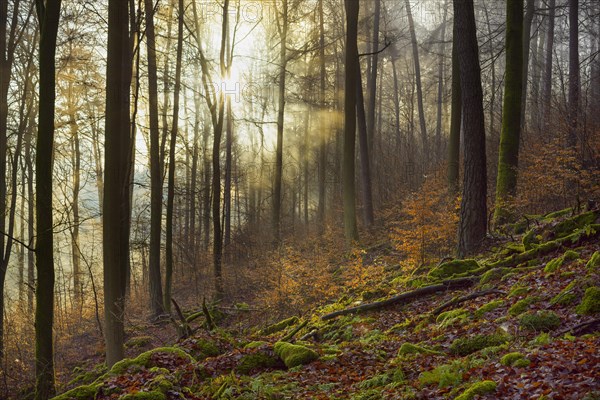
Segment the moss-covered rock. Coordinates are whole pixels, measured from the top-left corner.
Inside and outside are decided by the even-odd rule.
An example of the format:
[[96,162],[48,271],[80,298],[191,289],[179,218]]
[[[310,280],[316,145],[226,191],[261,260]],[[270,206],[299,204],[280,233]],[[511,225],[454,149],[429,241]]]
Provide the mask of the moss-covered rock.
[[575,303],[578,297],[575,292],[576,282],[575,280],[568,285],[559,293],[550,300],[550,305],[569,305]]
[[195,359],[187,353],[181,349],[176,347],[159,347],[141,354],[133,359],[124,359],[114,364],[109,373],[113,375],[123,375],[130,367],[135,366],[149,368],[157,366],[152,360],[152,355],[159,353],[168,353],[184,359],[191,363],[195,363]]
[[120,400],[166,400],[166,396],[165,393],[158,391],[151,391],[149,392],[139,392],[127,394],[121,397],[120,396]]
[[515,297],[519,297],[527,294],[530,290],[528,287],[520,286],[516,285],[511,288],[511,289],[507,296],[508,298]]
[[420,374],[418,380],[421,385],[427,385],[436,384],[441,388],[451,386],[455,386],[461,383],[463,378],[463,374],[467,367],[462,361],[458,360],[448,364],[437,365],[435,368],[429,371],[425,371]]
[[476,260],[472,259],[465,259],[463,260],[453,260],[442,264],[430,271],[429,276],[439,279],[445,279],[450,277],[454,275],[461,274],[475,270],[480,268],[479,264]]
[[278,361],[275,357],[259,352],[258,353],[248,354],[242,357],[239,362],[235,369],[238,373],[246,375],[249,374],[253,371],[260,370],[268,368],[272,368],[278,364]]
[[544,272],[547,273],[552,273],[554,272],[563,265],[564,261],[564,257],[560,256],[549,261],[544,268]]
[[95,399],[97,393],[99,388],[99,384],[92,384],[90,385],[85,385],[77,387],[62,394],[53,398],[53,400],[91,400]]
[[557,328],[561,323],[560,317],[555,313],[551,311],[545,310],[534,312],[529,312],[525,314],[520,317],[519,322],[520,327],[526,330],[534,331],[543,332],[551,331]]
[[494,281],[499,280],[504,276],[510,272],[511,272],[511,268],[508,268],[502,267],[500,268],[493,268],[488,271],[485,272],[481,277],[480,281],[480,285],[481,285]]
[[401,356],[412,354],[426,354],[439,355],[443,353],[424,347],[416,345],[409,343],[403,343],[398,352],[398,355]]
[[523,234],[522,242],[523,246],[526,251],[531,249],[536,245],[540,243],[540,239],[537,237],[535,229],[530,229],[524,236]]
[[591,315],[600,313],[600,288],[595,286],[587,288],[580,304],[577,306],[576,311],[578,314],[587,315]]
[[457,400],[470,400],[474,399],[476,395],[483,395],[489,393],[495,392],[497,386],[495,382],[490,380],[478,382],[471,386],[460,395],[454,399]]
[[523,367],[529,365],[530,361],[526,359],[524,355],[518,352],[512,352],[503,356],[500,361],[501,364],[506,366]]
[[289,318],[285,319],[267,327],[260,332],[260,334],[267,336],[268,335],[279,332],[289,327],[290,326],[295,325],[299,321],[298,317],[294,316]]
[[589,272],[597,270],[600,265],[600,251],[595,251],[589,260],[586,265],[586,270],[587,268]]
[[502,300],[493,300],[477,309],[473,314],[477,317],[481,317],[487,313],[492,311],[504,305],[505,302]]
[[86,371],[78,367],[73,370],[73,374],[78,374],[66,385],[69,387],[92,384],[101,376],[107,372],[107,366],[103,363],[101,364],[97,364],[92,370]]
[[554,227],[553,231],[556,237],[562,237],[571,234],[578,229],[583,228],[588,225],[594,224],[598,217],[600,213],[599,211],[588,211],[590,212],[583,213],[567,219],[561,222]]
[[254,341],[250,342],[245,345],[244,346],[245,349],[255,349],[263,346],[268,344],[268,342],[264,341]]
[[529,307],[531,305],[539,301],[539,297],[535,296],[529,296],[516,302],[509,308],[508,313],[512,316],[517,316],[521,314],[526,311]]
[[442,313],[438,315],[436,319],[436,323],[438,324],[440,328],[445,328],[454,324],[463,322],[467,319],[468,315],[468,311],[464,309],[460,308],[459,309],[451,310]]
[[307,364],[319,358],[319,355],[313,350],[301,345],[297,345],[285,342],[277,342],[274,346],[274,350],[277,356],[280,357],[288,368],[292,368],[301,365]]
[[468,355],[488,347],[497,346],[501,345],[509,341],[509,337],[503,334],[493,334],[491,335],[476,335],[472,337],[458,338],[450,345],[450,352],[455,355],[464,356]]
[[152,342],[153,338],[149,336],[136,336],[138,337],[133,337],[128,340],[125,344],[126,347],[131,348],[137,348],[146,346]]

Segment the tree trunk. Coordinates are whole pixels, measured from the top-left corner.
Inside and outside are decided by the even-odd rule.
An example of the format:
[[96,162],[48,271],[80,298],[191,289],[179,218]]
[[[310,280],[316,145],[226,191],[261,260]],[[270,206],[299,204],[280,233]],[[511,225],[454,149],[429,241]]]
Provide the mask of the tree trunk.
[[129,262],[129,240],[128,223],[130,208],[130,199],[129,184],[131,161],[130,113],[131,53],[129,34],[128,3],[121,0],[109,0],[108,19],[108,45],[105,124],[105,181],[103,216],[104,293],[105,321],[106,363],[109,367],[124,357],[124,323],[123,319],[125,304],[127,266]]
[[156,52],[156,41],[154,23],[154,10],[152,0],[144,0],[145,4],[148,72],[148,102],[150,145],[149,153],[150,161],[150,181],[151,185],[150,224],[149,262],[148,266],[149,272],[149,287],[151,316],[155,318],[164,312],[160,261],[161,257],[162,213],[162,178],[160,154],[160,136],[158,112],[158,86]]
[[410,33],[411,37],[413,57],[415,71],[415,77],[417,93],[417,97],[419,116],[419,121],[422,144],[422,151],[423,161],[425,168],[428,166],[430,157],[429,152],[428,138],[425,117],[421,77],[421,70],[419,56],[418,45],[411,8],[410,0],[405,0]]
[[460,141],[462,121],[462,104],[460,75],[460,62],[458,54],[458,30],[457,21],[455,17],[453,24],[452,70],[452,88],[451,113],[450,134],[448,148],[448,182],[449,192],[453,195],[457,195],[459,191],[460,152]]
[[54,274],[52,189],[55,107],[55,60],[57,33],[59,24],[61,0],[37,0],[36,4],[40,27],[39,60],[39,102],[38,135],[36,146],[36,219],[37,223],[36,254],[36,265],[37,273],[35,327],[36,347],[36,382],[35,399],[39,400],[51,398],[55,392],[54,379],[53,346],[54,292]]
[[522,86],[521,109],[521,130],[525,129],[526,117],[527,94],[528,82],[528,76],[531,42],[531,30],[535,9],[535,4],[536,0],[527,0],[526,5],[526,11],[523,26],[523,40],[522,47],[523,53],[522,58],[523,62],[522,75]]
[[342,169],[343,177],[343,200],[345,237],[348,242],[358,240],[358,231],[356,221],[355,167],[356,112],[358,83],[357,78],[360,72],[359,65],[357,41],[359,6],[359,0],[345,0],[346,14],[346,44],[345,67],[344,118],[343,163]]
[[275,173],[273,189],[273,228],[274,242],[278,244],[280,240],[281,218],[282,185],[283,163],[283,138],[284,124],[285,102],[285,88],[287,60],[287,51],[286,47],[288,28],[288,0],[282,0],[282,4],[281,21],[278,25],[280,36],[280,43],[278,99],[277,132],[276,152]]
[[[327,135],[328,129],[322,129],[320,136],[318,171],[318,197],[317,222],[319,234],[323,234],[325,229],[326,199],[326,185],[327,163]],[[327,108],[326,103],[326,74],[325,47],[325,36],[324,19],[323,0],[319,0],[318,6],[319,8],[319,56],[320,76],[319,96],[321,108],[324,112]]]
[[377,85],[378,59],[379,36],[380,26],[380,16],[381,0],[374,0],[373,28],[372,39],[373,52],[376,53],[371,56],[370,70],[367,71],[368,75],[367,84],[367,97],[368,101],[367,114],[367,119],[366,123],[367,127],[368,151],[370,157],[371,165],[374,157],[373,149],[375,134],[375,112]]
[[567,146],[571,149],[575,150],[577,144],[579,103],[580,89],[580,76],[579,47],[578,16],[579,4],[579,0],[569,0],[569,74],[568,115],[568,125]]
[[507,14],[506,27],[506,64],[502,128],[499,153],[497,182],[496,187],[496,206],[494,214],[494,223],[499,226],[510,221],[510,212],[507,207],[507,203],[516,194],[517,184],[521,121],[521,105],[523,90],[523,0],[508,0],[506,10]]
[[79,131],[76,116],[75,104],[73,103],[72,82],[69,82],[68,86],[69,100],[68,98],[69,119],[69,123],[72,139],[72,157],[73,169],[72,180],[73,184],[72,193],[72,211],[73,217],[71,235],[71,244],[73,276],[74,305],[77,310],[82,305],[83,291],[81,280],[81,261],[79,239],[79,226],[80,222],[79,209],[80,178],[81,158]]
[[359,68],[357,72],[356,83],[356,89],[357,93],[356,102],[356,110],[358,122],[359,154],[361,166],[360,171],[361,175],[362,193],[364,213],[364,222],[366,227],[371,227],[374,223],[374,218],[372,194],[372,190],[371,169],[369,153],[367,120],[366,122],[362,80],[362,76],[359,63]]
[[487,226],[487,207],[486,203],[487,185],[485,131],[483,108],[483,97],[481,83],[481,74],[479,61],[473,0],[454,0],[454,12],[457,25],[457,39],[462,101],[463,109],[470,111],[463,114],[464,132],[464,168],[463,191],[460,214],[458,246],[458,252],[461,257],[473,252],[479,247],[486,234]]
[[444,79],[445,71],[445,59],[446,55],[445,52],[446,44],[445,42],[448,5],[448,0],[446,0],[444,4],[444,10],[442,22],[442,27],[440,35],[440,52],[438,64],[438,82],[437,105],[437,120],[436,125],[435,148],[435,161],[438,162],[441,160],[442,126],[443,96]]
[[548,26],[546,41],[545,69],[542,94],[543,108],[542,116],[543,132],[548,132],[551,122],[551,109],[552,87],[553,52],[554,46],[554,39],[555,17],[556,9],[555,4],[556,0],[549,0],[548,9],[549,7]]
[[176,143],[178,132],[179,109],[181,85],[183,42],[184,12],[184,7],[183,0],[178,0],[178,34],[176,54],[176,65],[174,95],[173,108],[173,120],[171,130],[169,153],[168,183],[167,194],[166,221],[166,238],[165,242],[166,252],[165,284],[164,293],[163,306],[166,311],[170,312],[172,285],[173,266],[174,262],[173,249],[173,232],[174,228],[173,217],[175,191]]

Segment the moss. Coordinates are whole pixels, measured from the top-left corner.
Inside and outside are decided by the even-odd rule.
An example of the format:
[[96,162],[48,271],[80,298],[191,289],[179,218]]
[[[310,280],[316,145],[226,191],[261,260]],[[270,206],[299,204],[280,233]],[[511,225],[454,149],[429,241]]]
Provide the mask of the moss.
[[255,349],[257,348],[268,344],[268,342],[264,341],[253,341],[249,343],[248,343],[243,347],[246,349]]
[[558,237],[562,237],[570,234],[574,232],[575,230],[583,228],[587,225],[590,225],[594,223],[598,217],[599,211],[588,211],[590,212],[583,213],[567,219],[561,222],[554,227],[553,230],[557,238]]
[[437,384],[441,388],[449,386],[455,386],[461,383],[463,378],[463,373],[466,367],[461,361],[456,361],[450,364],[444,364],[437,366],[432,370],[423,372],[420,374],[418,379],[420,384],[423,385]]
[[510,291],[507,296],[508,298],[515,297],[519,297],[528,293],[531,290],[527,287],[519,286],[514,286]]
[[94,382],[101,376],[107,372],[107,368],[105,364],[97,364],[91,371],[87,371],[83,372],[81,368],[77,368],[72,372],[76,373],[81,372],[79,375],[78,375],[67,384],[68,387],[78,386],[83,385],[90,384]]
[[542,346],[546,345],[550,343],[551,339],[550,335],[546,332],[542,332],[531,341],[530,343],[536,346]]
[[535,296],[528,296],[528,297],[520,300],[516,302],[509,308],[508,313],[512,316],[517,316],[521,314],[527,310],[531,304],[535,303],[535,302],[539,301],[539,297]]
[[491,335],[476,335],[472,337],[460,338],[456,339],[450,346],[450,352],[456,355],[465,356],[471,354],[487,347],[498,346],[509,341],[509,337],[503,334],[493,334]]
[[148,336],[141,336],[137,337],[134,337],[128,340],[125,344],[126,347],[131,348],[136,348],[143,347],[151,343],[153,339],[152,337]]
[[586,289],[585,293],[581,302],[577,307],[576,310],[577,313],[583,315],[591,315],[595,314],[600,313],[600,288],[594,286]]
[[256,353],[252,354],[248,354],[242,357],[239,362],[235,369],[238,372],[245,375],[250,373],[255,370],[262,369],[271,368],[277,365],[278,361],[277,359],[273,357],[263,353]]
[[568,285],[559,293],[550,300],[550,305],[568,305],[572,304],[576,301],[577,297],[575,292],[576,282],[575,280]]
[[565,209],[549,213],[545,215],[544,214],[544,219],[549,221],[560,217],[564,217],[572,214],[574,209],[570,208],[565,208]]
[[535,245],[539,244],[539,239],[536,235],[536,233],[535,229],[531,229],[523,236],[522,241],[523,246],[525,251],[532,249]]
[[77,387],[62,394],[58,396],[53,398],[53,400],[91,400],[95,399],[97,393],[99,388],[99,384],[93,384],[89,385],[85,385]]
[[267,336],[268,335],[279,332],[295,324],[299,321],[298,317],[294,316],[289,318],[285,319],[267,327],[260,332],[260,334]]
[[532,362],[528,359],[526,358],[522,358],[520,359],[515,361],[513,365],[512,366],[516,368],[523,368],[528,367],[531,363]]
[[403,343],[398,352],[399,356],[411,354],[434,354],[438,355],[443,353],[430,349],[420,346],[409,343]]
[[451,310],[442,313],[436,318],[436,322],[441,327],[439,328],[444,328],[452,325],[457,322],[463,322],[467,318],[468,312],[467,310],[460,308],[459,309]]
[[545,332],[553,330],[560,326],[561,321],[557,314],[551,311],[545,310],[534,312],[529,312],[521,316],[519,320],[519,325],[524,329],[534,331],[543,331]]
[[195,354],[198,353],[199,358],[213,357],[217,356],[221,354],[220,350],[215,343],[205,339],[198,339],[194,345]]
[[392,386],[393,383],[398,384],[405,382],[405,377],[402,369],[398,368],[393,370],[382,373],[374,376],[370,378],[357,383],[357,387],[361,389],[370,389],[387,386]]
[[454,275],[472,271],[481,267],[476,260],[472,259],[466,259],[464,260],[454,260],[444,263],[432,270],[429,274],[429,276],[440,279],[448,278]]
[[482,395],[493,392],[495,391],[497,386],[495,382],[490,380],[485,381],[477,382],[467,389],[462,394],[455,398],[455,400],[470,400],[474,399],[476,395]]
[[502,300],[493,300],[477,309],[474,313],[475,317],[480,317],[487,313],[492,311],[504,305],[504,301]]
[[568,250],[564,253],[563,257],[565,261],[569,261],[576,260],[580,258],[580,254],[576,251],[572,250]]
[[495,281],[500,279],[511,271],[511,269],[509,268],[492,268],[492,269],[488,271],[483,274],[480,280],[480,284],[484,284],[490,282]]
[[123,375],[131,366],[136,366],[149,368],[154,366],[151,359],[154,354],[159,353],[170,353],[187,360],[191,363],[195,362],[194,358],[180,348],[172,347],[161,347],[143,353],[133,359],[125,359],[114,364],[109,373],[113,375]]
[[119,398],[122,400],[166,400],[166,395],[163,393],[159,391],[153,391],[149,392],[140,392],[128,394],[121,397]]
[[512,352],[507,354],[506,354],[501,358],[500,362],[502,365],[509,366],[514,366],[515,362],[519,360],[525,359],[525,357],[522,353],[516,352]]
[[318,353],[302,345],[296,345],[285,342],[277,342],[274,346],[274,350],[278,357],[280,357],[288,368],[292,368],[301,365],[307,364],[319,358]]
[[586,265],[586,269],[590,270],[588,271],[593,271],[597,269],[600,265],[600,251],[595,251],[589,260]]
[[546,273],[552,273],[556,271],[557,269],[561,267],[564,262],[564,257],[562,256],[553,259],[547,263],[544,269],[545,274]]

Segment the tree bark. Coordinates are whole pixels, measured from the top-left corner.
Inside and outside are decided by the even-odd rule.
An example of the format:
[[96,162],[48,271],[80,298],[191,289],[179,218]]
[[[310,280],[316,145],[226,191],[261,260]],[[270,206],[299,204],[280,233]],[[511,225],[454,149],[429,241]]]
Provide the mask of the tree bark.
[[104,297],[105,319],[106,362],[109,367],[124,357],[124,323],[123,319],[125,304],[127,267],[129,262],[129,231],[130,194],[129,185],[131,162],[130,110],[131,59],[132,53],[129,40],[129,12],[127,2],[120,0],[109,0],[108,17],[108,45],[105,124],[105,184],[103,210]]
[[496,205],[494,215],[494,223],[499,226],[510,221],[510,212],[506,203],[516,194],[517,184],[521,121],[523,82],[523,0],[508,0],[506,10],[507,14],[506,27],[506,65],[502,127],[499,154],[496,190]]
[[435,161],[438,162],[442,159],[441,153],[442,153],[441,147],[442,143],[442,122],[443,100],[443,94],[445,70],[446,28],[448,7],[449,5],[448,0],[446,0],[444,4],[444,10],[442,22],[442,28],[440,34],[440,52],[438,64],[438,82],[437,105],[437,116],[435,142]]
[[374,223],[374,217],[372,191],[371,166],[368,140],[368,133],[367,122],[365,112],[364,100],[362,82],[362,76],[359,63],[359,67],[356,80],[356,89],[357,93],[356,102],[356,109],[358,124],[359,154],[361,167],[360,171],[361,175],[362,193],[364,213],[363,218],[366,227],[371,227]]
[[571,149],[575,150],[577,143],[578,118],[580,97],[580,74],[579,51],[579,25],[578,20],[579,0],[569,0],[569,74],[568,115],[568,123],[567,146]]
[[54,137],[55,103],[55,64],[56,44],[60,15],[61,0],[37,0],[36,5],[40,28],[39,59],[39,99],[38,136],[36,144],[36,220],[37,224],[36,253],[36,265],[37,275],[35,325],[36,349],[36,381],[35,400],[43,400],[52,397],[55,392],[54,379],[53,346],[54,292],[55,276],[54,272],[52,190],[52,181]]
[[375,133],[375,110],[377,94],[377,77],[379,56],[378,52],[379,42],[380,20],[380,16],[381,0],[374,0],[373,28],[372,39],[373,52],[376,53],[371,56],[370,70],[368,71],[367,88],[367,97],[368,101],[367,114],[368,150],[370,158],[370,165],[373,165]]
[[555,4],[556,0],[549,0],[548,9],[549,7],[548,23],[548,27],[546,39],[545,62],[544,64],[545,68],[542,95],[543,106],[542,109],[542,118],[543,132],[547,132],[547,130],[550,126],[551,120],[551,109],[552,87],[553,52],[554,46],[555,15],[556,11]]
[[460,62],[458,56],[458,30],[457,21],[455,17],[453,24],[452,68],[452,88],[451,111],[450,134],[448,148],[448,185],[450,194],[457,195],[459,191],[460,152],[460,141],[462,121],[462,104],[460,74]]
[[342,168],[343,178],[343,200],[345,237],[348,242],[358,240],[358,232],[356,220],[355,162],[356,113],[357,101],[356,97],[358,84],[357,77],[360,71],[359,66],[357,40],[359,5],[359,0],[345,0],[346,14],[346,44],[345,67],[344,116],[343,164]]
[[475,251],[480,245],[486,234],[487,226],[487,206],[486,202],[487,186],[485,131],[483,108],[483,97],[481,83],[481,72],[479,63],[473,0],[454,0],[454,12],[457,24],[458,48],[462,102],[463,109],[470,111],[463,114],[464,134],[464,166],[463,193],[460,213],[458,247],[458,253],[461,257]]
[[148,102],[150,145],[149,153],[150,161],[150,190],[151,194],[150,207],[150,232],[149,255],[149,280],[150,308],[152,317],[157,317],[164,312],[160,261],[161,257],[162,213],[162,177],[160,155],[160,136],[158,110],[158,85],[156,51],[156,40],[154,22],[154,8],[152,0],[144,0],[145,4],[147,50],[148,78]]
[[535,4],[536,0],[527,0],[526,5],[526,11],[523,23],[523,42],[522,47],[523,51],[522,86],[521,111],[521,130],[525,129],[526,117],[527,96],[529,63],[531,44],[531,29],[535,11]]

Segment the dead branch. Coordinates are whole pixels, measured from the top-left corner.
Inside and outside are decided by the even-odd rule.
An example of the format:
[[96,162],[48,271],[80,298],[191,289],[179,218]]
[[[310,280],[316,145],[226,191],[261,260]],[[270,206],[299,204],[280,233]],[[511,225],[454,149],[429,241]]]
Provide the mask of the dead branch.
[[561,336],[567,333],[569,333],[575,336],[595,332],[599,326],[600,328],[600,318],[596,318],[588,321],[583,322],[568,328],[559,331],[554,334],[555,338]]
[[474,292],[470,294],[453,299],[441,305],[432,311],[431,310],[431,315],[435,316],[437,315],[446,309],[458,304],[460,304],[466,301],[470,300],[490,294],[499,294],[504,296],[505,292],[499,290],[495,289],[491,289],[480,291]]

